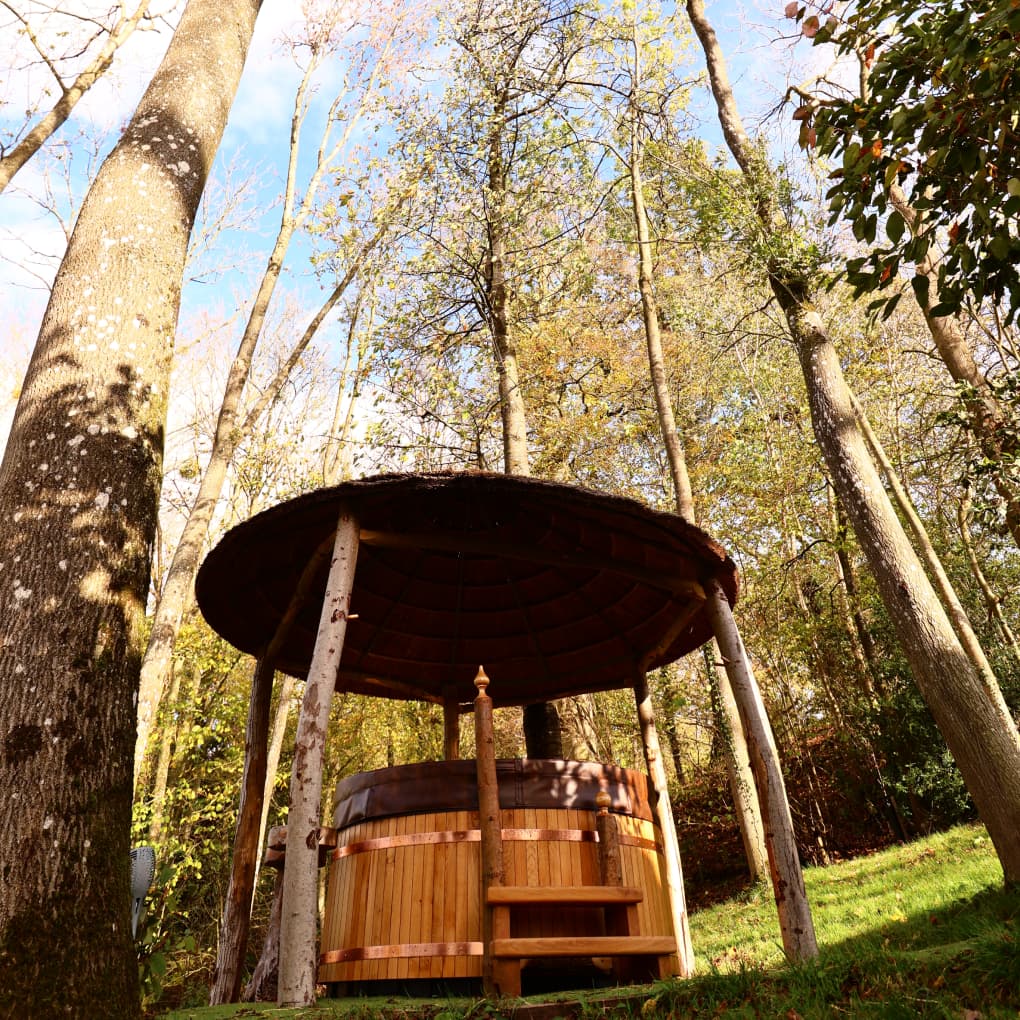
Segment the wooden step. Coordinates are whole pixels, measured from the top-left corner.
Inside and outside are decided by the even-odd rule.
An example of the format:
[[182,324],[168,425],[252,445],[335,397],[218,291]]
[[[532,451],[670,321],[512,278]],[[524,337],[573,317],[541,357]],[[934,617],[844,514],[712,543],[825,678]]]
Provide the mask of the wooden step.
[[622,936],[618,937],[580,937],[516,938],[494,939],[492,943],[492,955],[497,958],[577,957],[606,956],[660,956],[674,954],[677,950],[676,941],[673,937],[655,936]]
[[487,891],[487,902],[491,905],[536,905],[613,906],[640,903],[644,893],[637,887],[606,886],[532,887],[528,886],[491,886]]

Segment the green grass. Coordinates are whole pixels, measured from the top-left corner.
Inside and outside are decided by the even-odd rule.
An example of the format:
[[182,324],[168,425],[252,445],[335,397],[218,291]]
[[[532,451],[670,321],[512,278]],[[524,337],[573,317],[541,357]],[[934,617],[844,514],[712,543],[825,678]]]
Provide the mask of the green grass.
[[[825,868],[807,869],[805,876],[820,948],[819,960],[798,967],[785,963],[771,893],[760,889],[691,916],[691,925],[699,976],[689,981],[667,981],[614,1008],[592,1002],[581,1011],[585,1020],[641,1014],[643,1018],[673,1017],[782,1018],[789,1020],[846,1017],[898,1020],[918,1017],[972,1020],[1020,1017],[1020,890],[1005,890],[994,851],[982,827],[960,827],[919,842]],[[167,1020],[212,1020],[247,1017],[363,1020],[369,1017],[440,1016],[444,1019],[509,1016],[513,1010],[461,999],[447,1002],[391,999],[322,1000],[315,1009],[286,1010],[254,1005],[181,1010],[167,1015]]]

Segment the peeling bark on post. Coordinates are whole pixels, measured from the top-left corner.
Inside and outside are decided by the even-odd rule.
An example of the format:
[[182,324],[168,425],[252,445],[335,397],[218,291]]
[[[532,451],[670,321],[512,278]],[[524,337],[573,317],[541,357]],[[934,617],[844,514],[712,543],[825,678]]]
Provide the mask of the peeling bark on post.
[[[252,683],[245,743],[245,755],[231,872],[220,928],[219,945],[210,996],[210,1005],[237,1001],[240,990],[241,972],[247,945],[252,901],[266,819],[266,780],[272,755],[267,753],[268,725],[275,660],[300,610],[308,602],[312,583],[331,552],[332,540],[326,540],[316,550],[303,572],[293,596],[266,650],[257,664]],[[279,750],[277,746],[273,772],[279,759]]]
[[818,952],[810,907],[807,899],[784,782],[771,728],[758,687],[751,670],[725,594],[717,581],[705,581],[706,607],[723,659],[748,741],[752,768],[766,828],[766,845],[784,950],[789,958],[798,961],[816,957]]
[[655,725],[654,712],[647,680],[643,670],[639,670],[635,678],[634,693],[646,764],[656,795],[656,814],[662,836],[666,871],[667,887],[674,933],[676,939],[681,977],[691,977],[694,972],[694,958],[687,912],[677,832],[668,792],[667,779],[661,756],[661,750]]
[[315,1003],[318,848],[318,833],[320,822],[323,755],[328,719],[347,628],[359,541],[358,522],[346,507],[340,513],[321,616],[299,717],[290,790],[287,851],[282,912],[278,1002],[280,1006],[309,1006]]

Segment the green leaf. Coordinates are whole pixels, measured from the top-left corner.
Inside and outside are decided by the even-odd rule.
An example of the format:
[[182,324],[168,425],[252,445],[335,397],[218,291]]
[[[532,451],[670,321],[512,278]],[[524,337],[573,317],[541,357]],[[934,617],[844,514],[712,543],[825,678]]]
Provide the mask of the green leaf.
[[905,228],[905,222],[899,212],[894,210],[889,215],[886,222],[886,233],[890,241],[894,244],[898,243],[904,234]]
[[1005,236],[1000,234],[993,237],[988,243],[988,250],[995,258],[1001,261],[1005,261],[1009,256],[1011,248],[1010,240]]

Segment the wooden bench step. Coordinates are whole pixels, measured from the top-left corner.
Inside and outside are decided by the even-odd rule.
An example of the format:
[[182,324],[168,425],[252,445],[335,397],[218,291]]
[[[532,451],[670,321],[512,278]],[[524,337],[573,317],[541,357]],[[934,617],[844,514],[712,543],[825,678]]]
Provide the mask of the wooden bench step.
[[611,906],[640,903],[644,893],[636,887],[601,886],[533,887],[527,886],[491,886],[487,892],[487,902],[492,905],[540,905]]
[[677,950],[675,938],[666,936],[624,936],[620,937],[602,936],[595,937],[516,938],[498,939],[492,940],[492,955],[497,958],[576,957],[602,956],[660,956],[674,954]]

